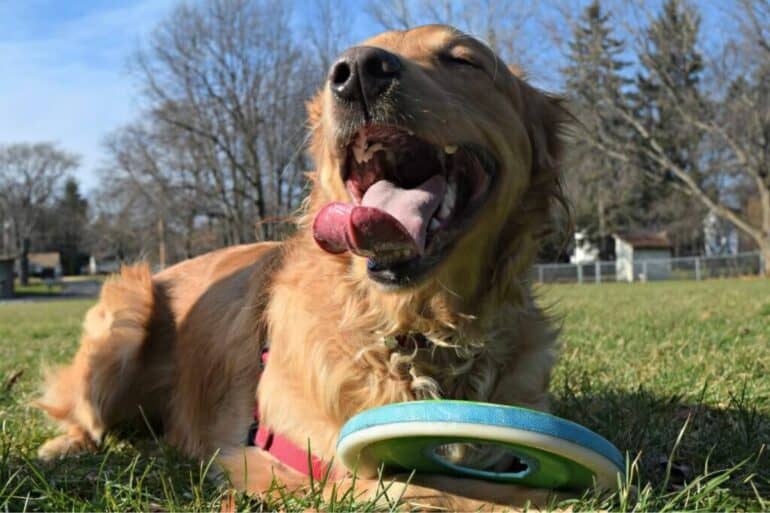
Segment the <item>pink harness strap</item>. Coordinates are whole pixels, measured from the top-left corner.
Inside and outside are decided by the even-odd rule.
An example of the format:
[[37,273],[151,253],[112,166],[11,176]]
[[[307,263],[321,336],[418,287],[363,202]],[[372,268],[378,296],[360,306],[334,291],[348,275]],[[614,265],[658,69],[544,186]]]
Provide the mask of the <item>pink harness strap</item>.
[[[319,481],[327,477],[334,478],[334,473],[330,471],[330,466],[321,459],[311,455],[307,449],[300,448],[284,436],[274,433],[260,424],[253,439],[254,445],[268,452],[281,462],[303,474],[310,476]],[[258,404],[255,404],[254,420],[259,423],[259,413]],[[262,352],[262,361],[265,366],[268,358],[268,350]]]
[[307,450],[300,448],[285,437],[278,435],[263,427],[259,427],[254,442],[256,446],[270,453],[277,459],[286,465],[306,475],[311,476],[316,480],[320,481],[327,477],[334,477],[330,470],[329,466],[325,462],[318,458],[309,454]]
[[[321,480],[327,477],[334,479],[341,476],[330,470],[330,465],[310,454],[307,450],[296,445],[287,438],[271,431],[267,428],[259,424],[259,411],[258,404],[255,404],[254,419],[259,425],[253,440],[254,445],[268,452],[284,464],[306,475],[311,476],[316,480]],[[397,345],[405,350],[424,349],[428,344],[427,339],[421,334],[408,334],[395,337]],[[262,354],[263,369],[267,364],[268,358],[268,350],[264,350]]]

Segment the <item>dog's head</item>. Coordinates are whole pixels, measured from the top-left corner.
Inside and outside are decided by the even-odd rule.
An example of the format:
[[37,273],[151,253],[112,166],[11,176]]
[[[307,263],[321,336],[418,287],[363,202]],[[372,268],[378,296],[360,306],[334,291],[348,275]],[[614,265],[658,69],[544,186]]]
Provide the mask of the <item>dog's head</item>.
[[537,234],[546,224],[551,200],[559,195],[559,130],[565,116],[559,101],[535,90],[518,77],[484,44],[448,26],[431,25],[400,32],[386,32],[344,52],[330,68],[325,85],[309,106],[313,140],[311,149],[317,168],[310,206],[315,240],[327,252],[351,255],[354,275],[394,288],[416,287],[435,281],[454,291],[473,293],[489,279],[500,278],[500,266],[522,272],[535,257]]

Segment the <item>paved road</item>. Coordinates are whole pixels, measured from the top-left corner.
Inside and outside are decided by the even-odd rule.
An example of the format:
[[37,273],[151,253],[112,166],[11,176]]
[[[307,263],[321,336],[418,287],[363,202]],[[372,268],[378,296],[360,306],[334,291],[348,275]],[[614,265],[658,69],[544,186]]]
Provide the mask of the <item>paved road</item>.
[[61,283],[62,290],[61,294],[46,296],[42,295],[38,296],[33,295],[17,297],[18,298],[0,300],[0,304],[6,303],[35,302],[54,301],[72,299],[82,299],[97,298],[101,289],[102,283],[96,280],[85,280],[81,281],[70,281]]
[[96,280],[85,280],[81,281],[62,282],[62,297],[79,298],[96,298],[100,291],[102,283]]

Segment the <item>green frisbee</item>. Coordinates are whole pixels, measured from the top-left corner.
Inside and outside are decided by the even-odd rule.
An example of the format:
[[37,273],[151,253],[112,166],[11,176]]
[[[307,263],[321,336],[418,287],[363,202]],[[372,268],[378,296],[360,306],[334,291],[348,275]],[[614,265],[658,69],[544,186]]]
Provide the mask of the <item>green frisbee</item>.
[[[617,488],[618,475],[624,475],[624,459],[619,450],[603,437],[576,423],[548,414],[524,408],[466,401],[434,400],[397,403],[365,411],[351,418],[342,428],[337,444],[337,454],[344,465],[364,477],[375,477],[383,464],[388,470],[440,474],[551,489],[583,489],[595,486],[607,489]],[[443,456],[442,446],[455,443],[492,444],[512,455],[515,463],[508,470],[500,471],[468,467],[453,463]]]

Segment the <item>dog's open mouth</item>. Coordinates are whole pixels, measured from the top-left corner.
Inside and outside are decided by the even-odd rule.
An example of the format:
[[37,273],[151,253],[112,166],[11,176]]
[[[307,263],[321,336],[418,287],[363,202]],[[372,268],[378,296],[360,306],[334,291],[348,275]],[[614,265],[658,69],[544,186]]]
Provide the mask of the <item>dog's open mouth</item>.
[[401,285],[413,282],[440,261],[448,252],[451,245],[467,227],[474,215],[489,196],[496,173],[495,161],[487,150],[472,145],[448,145],[441,147],[429,143],[406,130],[390,126],[372,125],[359,129],[348,145],[342,176],[352,201],[348,203],[336,202],[327,205],[314,217],[313,234],[320,247],[331,253],[352,252],[367,259],[370,277],[384,283]]

